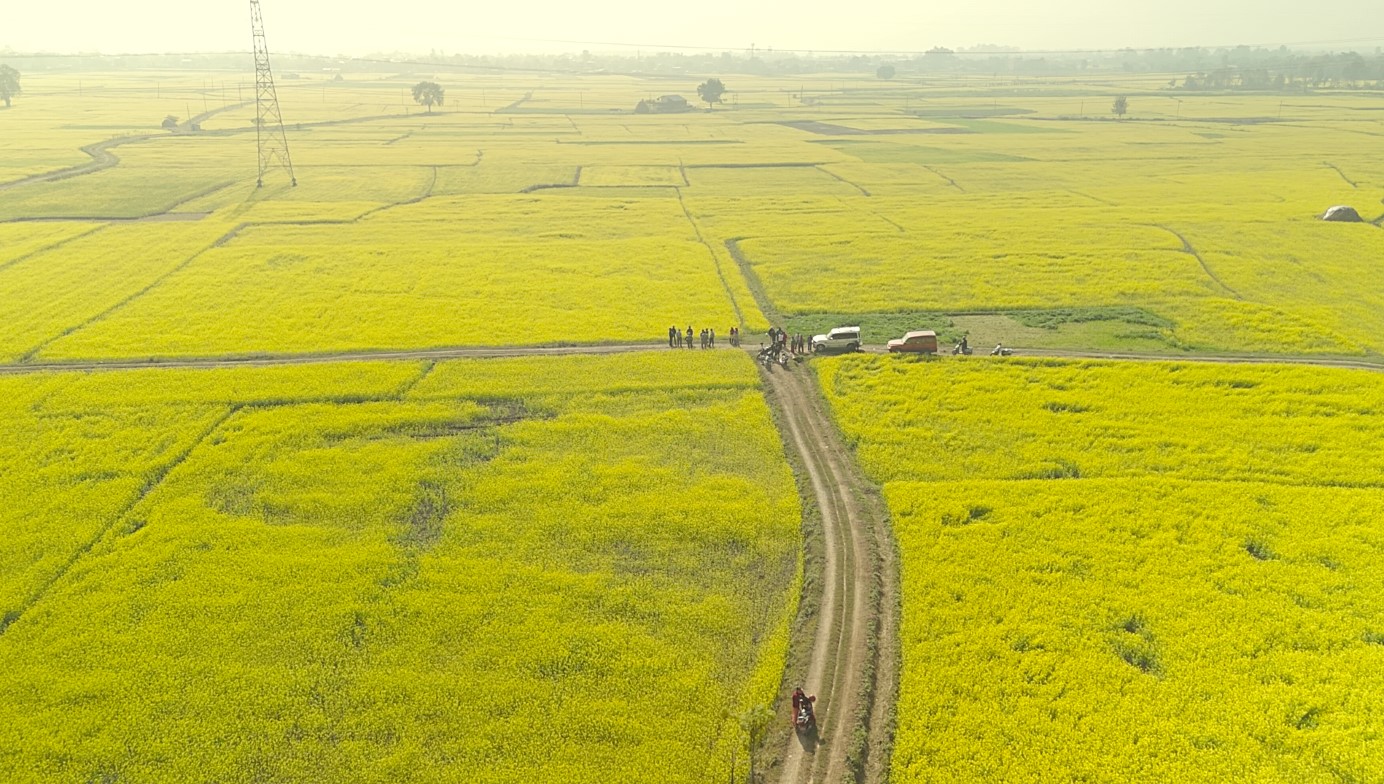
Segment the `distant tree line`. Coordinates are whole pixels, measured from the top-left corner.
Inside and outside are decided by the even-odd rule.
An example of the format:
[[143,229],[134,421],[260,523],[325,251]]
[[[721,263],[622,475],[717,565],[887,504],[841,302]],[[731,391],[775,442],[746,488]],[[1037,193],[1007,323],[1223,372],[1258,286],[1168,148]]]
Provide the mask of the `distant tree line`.
[[[1242,47],[1212,49],[1199,47],[1117,51],[1031,54],[1000,46],[980,46],[967,49],[933,48],[910,54],[815,55],[809,52],[779,52],[771,50],[708,52],[652,52],[635,55],[596,54],[450,55],[402,55],[360,59],[290,55],[278,55],[275,64],[286,75],[394,72],[403,78],[435,78],[437,72],[543,72],[644,75],[742,74],[757,75],[794,75],[820,73],[872,75],[880,79],[918,78],[950,73],[1021,77],[1140,73],[1177,74],[1169,88],[1196,91],[1260,90],[1296,91],[1327,88],[1384,89],[1384,56],[1378,48],[1371,53],[1310,51],[1297,49]],[[6,53],[6,60],[25,72],[158,69],[245,69],[244,55],[30,56]]]

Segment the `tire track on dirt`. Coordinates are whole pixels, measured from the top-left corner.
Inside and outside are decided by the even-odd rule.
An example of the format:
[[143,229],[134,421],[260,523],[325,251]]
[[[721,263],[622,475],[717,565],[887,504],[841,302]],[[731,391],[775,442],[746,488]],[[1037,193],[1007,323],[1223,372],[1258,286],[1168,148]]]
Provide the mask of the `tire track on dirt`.
[[812,734],[791,733],[781,754],[782,763],[774,780],[782,783],[858,781],[872,750],[880,749],[880,738],[869,737],[888,709],[874,698],[876,694],[892,695],[895,666],[880,666],[881,651],[893,650],[877,643],[881,631],[892,635],[892,628],[880,629],[882,593],[876,581],[881,572],[876,537],[884,530],[877,515],[871,515],[862,502],[863,487],[849,453],[820,406],[820,397],[805,371],[764,371],[763,376],[783,411],[784,438],[799,454],[820,512],[825,547],[820,599],[802,688],[817,696],[818,730]]

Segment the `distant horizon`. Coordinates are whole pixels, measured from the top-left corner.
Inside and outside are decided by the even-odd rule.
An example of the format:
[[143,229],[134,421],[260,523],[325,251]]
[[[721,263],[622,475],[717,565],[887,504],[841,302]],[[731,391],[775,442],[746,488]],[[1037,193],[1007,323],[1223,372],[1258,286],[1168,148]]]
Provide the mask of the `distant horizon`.
[[[628,0],[596,0],[580,6],[541,0],[471,10],[425,0],[395,0],[387,10],[349,0],[329,4],[316,0],[266,0],[262,4],[270,51],[323,57],[437,53],[481,56],[577,54],[584,49],[602,55],[667,52],[777,51],[828,55],[918,53],[932,48],[1013,47],[1024,53],[1101,53],[1125,50],[1255,47],[1371,52],[1384,46],[1384,29],[1362,29],[1360,22],[1376,15],[1376,0],[1341,0],[1326,14],[1304,15],[1299,4],[1285,0],[1261,0],[1251,5],[1237,0],[1140,0],[1114,5],[1098,0],[1052,0],[1039,6],[1026,0],[977,0],[965,7],[882,0],[847,14],[824,0],[803,0],[788,13],[781,6],[735,0],[705,0],[681,16],[670,16],[664,8]],[[224,54],[249,50],[249,3],[188,4],[177,0],[134,0],[120,5],[77,0],[58,4],[22,4],[10,10],[0,36],[0,53],[57,55]]]
[[[636,44],[605,44],[621,48],[600,50],[596,42],[574,42],[573,46],[587,47],[488,51],[465,50],[449,51],[385,50],[346,52],[270,49],[276,56],[348,60],[395,59],[425,60],[433,58],[472,57],[578,56],[588,54],[597,57],[649,57],[666,54],[705,55],[733,54],[742,56],[752,53],[745,48],[695,46],[644,46]],[[1017,56],[1108,55],[1123,52],[1180,51],[1191,50],[1219,51],[1243,48],[1265,51],[1283,48],[1296,53],[1338,54],[1352,52],[1365,56],[1384,54],[1384,43],[1376,44],[1372,38],[1354,42],[1320,42],[1247,44],[1142,46],[1058,49],[1030,49],[993,44],[951,46],[940,44],[932,48],[967,57]],[[0,57],[31,58],[208,57],[252,54],[251,47],[178,51],[90,50],[19,50],[0,43]],[[912,57],[928,54],[928,50],[880,49],[798,49],[756,48],[754,54],[768,59],[782,54],[825,59],[859,56]]]

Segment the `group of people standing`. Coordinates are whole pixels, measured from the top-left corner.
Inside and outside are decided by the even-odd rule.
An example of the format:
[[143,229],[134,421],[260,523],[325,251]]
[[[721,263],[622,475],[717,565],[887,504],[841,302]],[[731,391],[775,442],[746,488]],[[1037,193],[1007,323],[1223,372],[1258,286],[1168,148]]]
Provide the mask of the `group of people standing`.
[[[670,326],[668,333],[668,344],[670,348],[686,347],[693,348],[694,334],[693,326],[689,325],[684,333],[676,326]],[[699,332],[700,348],[706,349],[715,347],[716,337],[715,329],[705,328]],[[730,344],[734,347],[740,346],[740,328],[732,326],[729,335]]]
[[806,354],[809,350],[806,336],[801,334],[791,335],[784,330],[772,326],[768,333],[773,346],[781,350],[786,350],[793,354]]

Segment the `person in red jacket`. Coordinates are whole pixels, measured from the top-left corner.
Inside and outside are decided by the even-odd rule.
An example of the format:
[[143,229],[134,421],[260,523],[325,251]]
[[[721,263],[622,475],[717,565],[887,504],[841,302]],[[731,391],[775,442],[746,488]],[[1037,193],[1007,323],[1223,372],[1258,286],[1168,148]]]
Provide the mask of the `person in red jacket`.
[[816,699],[806,694],[801,687],[796,687],[792,695],[793,719],[794,725],[799,728],[810,728],[815,722],[812,704]]

